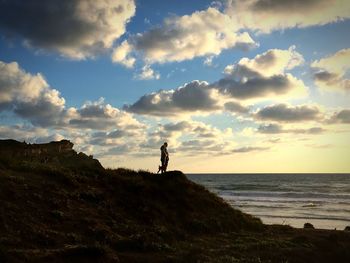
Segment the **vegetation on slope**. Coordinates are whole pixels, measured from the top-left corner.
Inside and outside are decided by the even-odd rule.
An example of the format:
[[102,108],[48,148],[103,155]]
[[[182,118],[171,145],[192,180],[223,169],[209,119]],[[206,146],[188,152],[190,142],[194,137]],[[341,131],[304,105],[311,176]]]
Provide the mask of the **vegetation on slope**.
[[350,234],[343,231],[330,231],[294,229],[286,226],[264,226],[260,220],[230,207],[227,203],[201,186],[190,181],[179,171],[168,172],[164,175],[157,175],[143,171],[138,172],[125,169],[104,169],[97,160],[74,151],[64,151],[44,163],[41,158],[0,156],[0,262],[168,262],[349,262]]

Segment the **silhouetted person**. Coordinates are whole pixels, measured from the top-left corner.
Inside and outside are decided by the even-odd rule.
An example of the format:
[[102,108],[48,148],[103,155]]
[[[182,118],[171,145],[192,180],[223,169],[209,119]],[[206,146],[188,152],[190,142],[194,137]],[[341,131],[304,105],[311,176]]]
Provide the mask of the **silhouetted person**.
[[165,143],[161,146],[160,151],[161,149],[161,166],[159,167],[158,174],[160,170],[162,174],[166,172],[169,160],[169,155],[167,150],[167,146],[168,146],[167,142],[163,142]]

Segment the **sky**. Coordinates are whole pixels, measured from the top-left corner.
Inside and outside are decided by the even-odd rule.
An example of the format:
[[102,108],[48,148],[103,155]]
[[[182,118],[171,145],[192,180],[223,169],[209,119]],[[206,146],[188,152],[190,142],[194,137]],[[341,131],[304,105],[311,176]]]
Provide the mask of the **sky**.
[[34,143],[42,143],[55,140],[68,139],[72,141],[75,149],[98,158],[106,168],[122,167],[156,171],[159,163],[161,145],[167,141],[170,156],[169,169],[192,173],[350,173],[350,2],[346,0],[242,0],[202,1],[190,0],[49,0],[45,1],[27,0],[2,0],[0,4],[0,139],[13,139]]

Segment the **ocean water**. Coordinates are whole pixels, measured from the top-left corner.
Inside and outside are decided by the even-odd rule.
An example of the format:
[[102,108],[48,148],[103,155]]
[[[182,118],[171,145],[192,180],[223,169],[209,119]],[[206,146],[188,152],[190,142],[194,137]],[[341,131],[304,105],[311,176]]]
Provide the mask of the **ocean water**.
[[343,230],[346,226],[350,226],[350,174],[189,174],[189,179],[204,186],[209,190],[217,194],[227,201],[232,206],[252,215],[259,217],[265,224],[284,224],[302,228],[304,223],[308,222],[313,224],[315,228]]

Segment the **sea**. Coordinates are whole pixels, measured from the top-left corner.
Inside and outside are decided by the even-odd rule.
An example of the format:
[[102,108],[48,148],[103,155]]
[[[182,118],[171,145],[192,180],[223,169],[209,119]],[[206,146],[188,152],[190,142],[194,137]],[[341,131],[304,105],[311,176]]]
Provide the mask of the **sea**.
[[196,183],[203,185],[210,191],[218,195],[228,202],[233,207],[239,209],[244,212],[259,217],[266,224],[281,224],[301,228],[307,222],[313,224],[315,228],[324,229],[334,229],[343,230],[346,226],[350,226],[350,174],[187,174],[188,178]]

